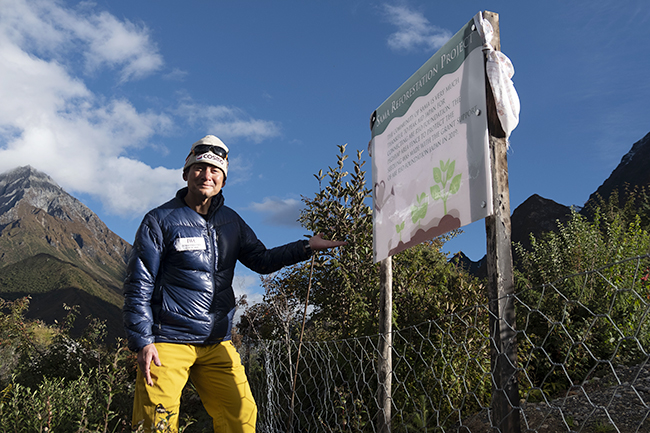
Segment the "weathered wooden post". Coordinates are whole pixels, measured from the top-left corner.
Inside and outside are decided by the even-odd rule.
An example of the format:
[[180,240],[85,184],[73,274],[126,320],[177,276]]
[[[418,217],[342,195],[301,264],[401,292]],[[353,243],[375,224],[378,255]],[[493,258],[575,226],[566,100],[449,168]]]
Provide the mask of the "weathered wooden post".
[[377,422],[377,431],[380,433],[390,433],[391,429],[392,403],[391,389],[392,383],[392,257],[390,256],[380,262],[380,288],[379,339],[378,392],[379,411]]
[[[503,432],[519,432],[515,316],[511,295],[514,291],[507,164],[507,135],[503,130],[495,108],[494,97],[482,68],[484,60],[482,53],[483,42],[492,39],[495,49],[500,49],[498,14],[485,12],[483,17],[476,16],[462,27],[454,36],[383,103],[372,113],[370,125],[372,133],[369,149],[377,154],[373,156],[373,194],[374,204],[373,227],[375,261],[382,261],[382,314],[380,321],[378,413],[379,432],[388,432],[390,428],[390,358],[391,354],[390,327],[390,261],[385,258],[453,229],[486,217],[487,244],[489,273],[489,295],[492,369],[494,373],[492,403],[495,425]],[[515,117],[508,113],[507,129],[511,131],[511,120],[518,115],[518,103],[508,85],[503,89],[508,95],[509,107],[517,112]],[[493,32],[486,32],[485,18],[493,25]],[[488,117],[489,143],[486,143],[486,110]],[[493,198],[487,189],[491,179]],[[447,198],[454,204],[447,208]],[[490,165],[485,152],[490,152]],[[494,53],[490,47],[490,60]]]
[[[518,381],[516,373],[517,361],[517,345],[515,324],[514,289],[513,263],[511,241],[511,226],[507,158],[507,138],[498,117],[492,90],[486,76],[486,88],[490,155],[491,161],[494,214],[486,218],[488,283],[489,309],[490,307],[491,361],[493,378],[492,395],[493,424],[503,433],[520,433]],[[500,51],[500,35],[498,14],[486,11],[483,18],[490,22],[494,30],[492,45],[495,50]]]

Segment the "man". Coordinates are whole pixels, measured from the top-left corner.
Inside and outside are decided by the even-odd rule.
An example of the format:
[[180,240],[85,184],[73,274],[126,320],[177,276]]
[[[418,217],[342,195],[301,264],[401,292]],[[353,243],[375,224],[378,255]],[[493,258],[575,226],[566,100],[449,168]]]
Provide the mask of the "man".
[[190,377],[207,411],[211,415],[215,432],[254,432],[257,410],[239,356],[231,342],[232,321],[235,311],[235,300],[232,283],[237,260],[258,273],[270,273],[309,258],[313,251],[340,246],[346,243],[326,240],[319,235],[268,250],[237,213],[225,206],[221,190],[228,176],[228,147],[215,136],[209,135],[193,144],[184,166],[183,177],[188,186],[178,191],[175,198],[148,213],[139,227],[129,261],[125,283],[123,316],[130,350],[137,352],[138,372],[134,402],[133,426],[143,425],[145,429],[177,429],[181,391]]

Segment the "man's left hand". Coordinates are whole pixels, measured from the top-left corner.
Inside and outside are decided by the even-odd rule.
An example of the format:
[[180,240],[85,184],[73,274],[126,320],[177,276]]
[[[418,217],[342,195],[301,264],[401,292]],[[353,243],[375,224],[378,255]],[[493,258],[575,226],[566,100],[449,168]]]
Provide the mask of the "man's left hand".
[[348,243],[344,241],[340,241],[328,240],[322,238],[323,234],[319,233],[309,239],[309,243],[310,247],[313,251],[325,250],[326,249],[333,248],[346,245]]

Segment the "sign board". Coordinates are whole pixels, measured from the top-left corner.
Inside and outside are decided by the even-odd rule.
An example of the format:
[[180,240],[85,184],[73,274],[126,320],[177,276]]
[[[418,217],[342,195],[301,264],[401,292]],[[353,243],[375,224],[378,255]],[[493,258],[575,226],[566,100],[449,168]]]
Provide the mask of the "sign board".
[[371,120],[372,139],[371,144],[374,217],[373,221],[375,262],[429,239],[433,238],[492,214],[491,181],[487,125],[485,71],[482,41],[472,20],[455,35],[373,113]]

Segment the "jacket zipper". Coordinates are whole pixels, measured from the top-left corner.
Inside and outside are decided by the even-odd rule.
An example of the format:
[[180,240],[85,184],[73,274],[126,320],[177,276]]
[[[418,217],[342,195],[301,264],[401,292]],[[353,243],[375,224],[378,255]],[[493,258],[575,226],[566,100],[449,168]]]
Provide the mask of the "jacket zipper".
[[212,261],[211,277],[212,283],[212,294],[211,305],[213,301],[215,293],[214,294],[215,280],[215,274],[217,270],[218,258],[217,237],[216,232],[208,221],[206,221],[208,235],[210,246],[210,250]]

